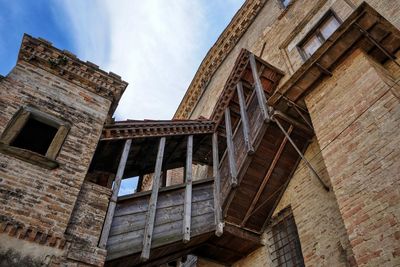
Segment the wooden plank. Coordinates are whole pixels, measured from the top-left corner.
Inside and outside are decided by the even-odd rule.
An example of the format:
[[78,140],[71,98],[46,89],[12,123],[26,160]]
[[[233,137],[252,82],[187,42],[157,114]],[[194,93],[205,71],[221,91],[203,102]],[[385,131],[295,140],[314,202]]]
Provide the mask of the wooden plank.
[[221,178],[218,167],[219,165],[218,140],[218,135],[215,131],[215,133],[213,133],[212,141],[213,159],[213,166],[214,186],[213,190],[214,196],[214,201],[215,223],[215,234],[216,236],[220,236],[223,234],[224,230],[224,225],[222,221],[221,195]]
[[322,179],[311,164],[305,157],[304,155],[291,138],[286,131],[279,121],[278,119],[274,119],[274,121],[278,126],[283,133],[287,138],[292,145],[293,147],[299,155],[303,160],[309,169],[311,171],[321,184],[323,188],[327,191],[331,191],[329,187]]
[[237,92],[239,100],[241,118],[242,124],[243,134],[248,155],[249,154],[253,154],[255,150],[254,149],[250,135],[249,121],[247,111],[245,99],[243,91],[243,86],[241,82],[240,81],[237,85]]
[[58,128],[58,130],[51,143],[46,153],[46,157],[53,159],[57,159],[56,158],[61,148],[70,129],[70,126],[67,124],[63,124],[65,125],[60,125]]
[[186,185],[185,190],[184,208],[183,229],[183,242],[186,243],[190,241],[191,214],[192,196],[192,168],[193,146],[193,135],[189,135],[187,139],[187,152],[186,156],[185,181]]
[[150,251],[154,226],[156,209],[157,205],[158,192],[160,185],[161,174],[166,137],[162,137],[160,140],[156,162],[152,191],[152,193],[150,197],[148,215],[144,233],[143,242],[143,247],[142,252],[140,257],[141,261],[145,261],[149,259],[150,255]]
[[227,135],[226,139],[227,143],[228,159],[229,164],[230,180],[230,186],[232,187],[236,187],[237,185],[237,168],[235,160],[235,150],[233,142],[232,133],[232,128],[230,112],[229,107],[227,107],[225,111],[225,121],[226,135]]
[[258,101],[261,112],[265,121],[269,123],[270,118],[268,108],[264,91],[258,74],[256,63],[255,59],[254,54],[250,53],[249,59],[253,77],[255,84],[255,88]]
[[[112,226],[110,232],[110,237],[121,234],[142,229],[144,229],[146,220],[146,212],[141,212],[120,217],[114,218]],[[157,210],[155,222],[155,226],[168,223],[175,221],[182,220],[183,218],[183,213],[184,209],[183,205],[179,205],[175,206],[172,206],[160,209],[158,207]],[[192,217],[198,216],[207,213],[213,212],[214,210],[213,203],[212,199],[201,202],[193,203],[192,208]]]
[[221,192],[221,180],[219,170],[219,163],[218,140],[218,134],[214,131],[212,138],[213,161],[213,169],[214,183],[213,192],[214,198],[215,220],[216,227],[215,234],[217,236],[221,236],[223,233],[223,228],[224,226],[222,220],[222,211],[220,198]]
[[106,246],[112,222],[114,215],[115,208],[121,183],[129,153],[131,147],[132,139],[126,140],[120,160],[116,175],[112,194],[107,212],[100,239],[99,243],[99,247],[104,249]]
[[[245,217],[242,221],[241,226],[244,226],[252,214],[252,212],[254,208],[266,186],[278,161],[279,160],[281,155],[288,140],[286,136],[285,136],[281,143],[281,144],[272,161],[267,172],[260,186],[257,191],[256,195],[255,195],[249,208],[246,213]],[[288,135],[290,135],[293,129],[293,125],[290,125],[290,127],[288,131]]]
[[[143,237],[144,231],[140,231],[132,232],[114,237],[112,244],[107,247],[108,252],[107,256],[107,260],[111,260],[131,254],[139,252],[142,246],[140,241]],[[182,227],[182,220],[181,220],[170,223],[160,225],[154,228],[153,241],[151,245],[152,249],[173,243],[182,239],[181,231]],[[210,232],[214,229],[214,225],[209,223],[214,217],[214,212],[204,214],[192,218],[192,225],[191,234],[192,238],[199,235]]]
[[[123,216],[136,213],[148,211],[148,195],[146,198],[134,199],[131,201],[126,201],[123,203],[117,203],[117,207],[114,216],[115,217]],[[167,192],[159,193],[158,201],[157,206],[158,209],[176,205],[183,205],[184,197],[184,190],[182,189],[179,191]],[[212,184],[210,184],[206,187],[200,187],[194,186],[193,182],[192,189],[192,203],[201,202],[213,198]]]
[[28,120],[30,116],[30,112],[24,109],[20,109],[17,113],[12,119],[9,123],[6,130],[2,133],[1,139],[4,144],[10,145],[18,135]]

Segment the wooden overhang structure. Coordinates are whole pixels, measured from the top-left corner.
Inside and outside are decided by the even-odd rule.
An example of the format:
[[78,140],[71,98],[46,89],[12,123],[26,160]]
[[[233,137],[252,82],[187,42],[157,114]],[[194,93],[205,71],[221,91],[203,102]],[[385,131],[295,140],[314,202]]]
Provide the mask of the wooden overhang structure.
[[214,110],[211,118],[216,124],[216,131],[223,140],[223,153],[219,166],[219,174],[221,178],[221,188],[220,195],[225,226],[225,230],[221,237],[213,237],[194,251],[195,254],[216,261],[226,263],[232,263],[261,246],[260,238],[263,231],[270,218],[301,158],[300,152],[304,151],[313,135],[313,130],[309,124],[309,117],[307,112],[288,106],[283,110],[276,110],[267,105],[267,101],[274,91],[283,75],[282,72],[243,48],[236,61],[235,65],[222,92]]
[[[215,123],[210,120],[192,120],[156,121],[152,120],[138,121],[131,120],[105,125],[102,135],[89,170],[89,174],[102,174],[106,173],[115,174],[113,191],[102,233],[99,246],[107,249],[107,265],[114,266],[138,265],[143,263],[153,265],[160,261],[168,260],[173,255],[177,257],[187,254],[189,250],[208,239],[213,234],[218,224],[216,219],[214,195],[214,179],[203,179],[199,181],[193,181],[192,172],[192,164],[213,165],[212,145]],[[118,197],[118,193],[122,179],[138,176],[142,179],[145,174],[152,174],[152,190],[133,193],[129,195]],[[166,170],[184,168],[185,172],[182,178],[182,184],[164,187]]]
[[303,99],[307,92],[316,86],[326,77],[331,76],[334,68],[347,56],[353,51],[358,48],[362,49],[379,63],[384,63],[389,60],[393,61],[398,65],[395,61],[396,55],[400,48],[400,31],[364,1],[360,6],[356,8],[353,12],[312,56],[291,76],[289,80],[274,93],[268,101],[268,104],[274,107],[283,105],[288,101],[294,102],[305,108]]
[[[303,154],[314,134],[309,115],[304,103],[304,97],[308,91],[332,73],[333,69],[354,49],[361,48],[379,62],[393,60],[400,47],[400,32],[364,2],[342,24],[332,35],[303,65],[289,80],[277,87],[284,73],[246,50],[241,51],[209,120],[135,121],[118,122],[105,126],[89,173],[115,173],[113,192],[99,245],[108,249],[106,266],[130,266],[145,265],[152,266],[172,261],[190,253],[226,264],[233,263],[262,245],[261,236],[301,159],[327,191],[329,188],[307,160]],[[125,177],[140,176],[153,172],[152,191],[140,192],[127,196],[117,197],[121,181]],[[161,176],[167,169],[184,168],[183,184],[161,187]],[[212,178],[195,181],[192,176],[192,163],[212,166]]]

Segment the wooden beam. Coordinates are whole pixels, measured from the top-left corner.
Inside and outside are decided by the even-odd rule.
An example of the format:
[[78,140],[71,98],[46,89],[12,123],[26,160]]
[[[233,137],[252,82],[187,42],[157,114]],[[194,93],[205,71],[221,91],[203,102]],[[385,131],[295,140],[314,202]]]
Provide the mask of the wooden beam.
[[255,88],[258,101],[261,112],[265,121],[269,123],[270,118],[268,108],[264,91],[258,74],[256,63],[255,59],[254,54],[250,53],[249,59],[253,77],[255,84]]
[[216,227],[215,235],[219,237],[223,234],[223,229],[224,225],[222,221],[222,211],[220,198],[221,190],[221,183],[219,169],[219,163],[218,140],[218,134],[215,132],[212,137],[213,162],[214,190],[213,192],[214,196],[215,223]]
[[307,166],[314,175],[319,181],[326,191],[328,191],[330,190],[329,186],[325,184],[325,183],[315,170],[309,161],[308,161],[300,150],[294,142],[290,137],[284,128],[281,124],[278,119],[274,119],[275,123],[277,124],[280,129],[284,134],[292,145],[293,147],[299,155],[304,161]]
[[232,131],[232,126],[231,121],[230,110],[228,106],[225,111],[225,118],[226,138],[227,142],[228,158],[230,174],[230,183],[232,187],[236,187],[237,185],[237,168],[235,158],[235,150],[233,142]]
[[[260,197],[265,188],[266,185],[269,180],[276,165],[282,153],[287,142],[287,137],[285,136],[281,143],[281,144],[272,161],[266,174],[255,196],[254,197],[250,206],[246,213],[246,214],[240,226],[244,226],[252,214],[252,212]],[[288,134],[289,136],[292,131],[294,126],[290,125],[290,127],[288,130]]]
[[241,118],[242,124],[243,134],[245,142],[247,148],[247,152],[248,154],[252,154],[254,153],[254,149],[250,135],[249,121],[247,112],[246,108],[246,104],[243,92],[243,87],[241,82],[240,81],[237,85],[237,90],[239,101]]
[[262,245],[262,240],[261,235],[245,230],[234,225],[229,223],[227,223],[226,226],[226,232],[238,238],[246,240],[256,244]]
[[153,232],[154,227],[156,210],[158,195],[160,184],[162,167],[166,137],[163,137],[160,139],[157,156],[154,176],[153,181],[152,192],[150,198],[148,211],[147,218],[144,231],[143,240],[143,247],[142,252],[140,257],[141,261],[146,261],[149,259]]
[[142,174],[140,175],[139,176],[138,181],[136,189],[136,192],[134,193],[141,192],[141,190],[142,188],[144,175]]
[[369,32],[362,28],[358,23],[354,23],[354,24],[359,31],[372,43],[383,53],[397,65],[400,66],[399,63],[396,62],[396,57],[387,51],[375,38],[371,36]]
[[124,172],[126,165],[127,160],[131,146],[132,139],[126,140],[120,160],[115,179],[112,194],[107,212],[100,239],[99,244],[99,248],[105,249],[111,227],[111,225],[114,215],[116,204],[121,183]]
[[187,150],[186,157],[185,180],[186,185],[185,190],[184,209],[183,224],[183,242],[186,243],[190,241],[191,223],[191,215],[192,193],[192,168],[193,146],[193,135],[189,135],[187,139]]

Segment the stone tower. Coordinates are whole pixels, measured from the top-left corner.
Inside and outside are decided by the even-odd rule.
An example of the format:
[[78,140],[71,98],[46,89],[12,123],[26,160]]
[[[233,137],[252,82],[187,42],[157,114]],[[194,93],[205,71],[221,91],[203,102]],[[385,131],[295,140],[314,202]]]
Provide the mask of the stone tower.
[[84,181],[104,123],[114,112],[118,102],[127,85],[117,74],[103,72],[93,63],[80,61],[76,56],[69,52],[56,49],[48,41],[24,35],[16,65],[8,75],[0,80],[0,132],[2,133],[0,141],[0,209],[0,265],[27,264],[58,264],[62,262],[76,262],[99,265],[104,261],[105,252],[97,248],[97,244],[110,193],[110,189]]

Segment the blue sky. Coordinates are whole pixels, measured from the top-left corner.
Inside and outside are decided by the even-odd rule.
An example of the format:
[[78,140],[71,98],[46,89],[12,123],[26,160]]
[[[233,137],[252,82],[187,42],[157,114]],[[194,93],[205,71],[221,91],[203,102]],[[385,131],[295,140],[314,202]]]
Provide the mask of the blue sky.
[[[15,64],[23,33],[47,39],[60,49],[66,49],[76,54],[80,59],[92,61],[107,71],[112,71],[122,76],[129,84],[115,115],[117,120],[132,119],[170,119],[173,115],[204,56],[242,4],[244,0],[134,0],[0,0],[0,74],[6,75]],[[132,193],[138,179],[127,179],[122,183],[120,194]]]
[[92,61],[107,71],[112,71],[122,76],[129,84],[115,115],[118,120],[129,119],[170,119],[173,115],[200,63],[209,49],[245,0],[145,0],[0,0],[0,74],[6,75],[15,64],[22,36],[24,32],[36,37],[42,37],[52,42],[56,47],[69,50],[83,60]]

